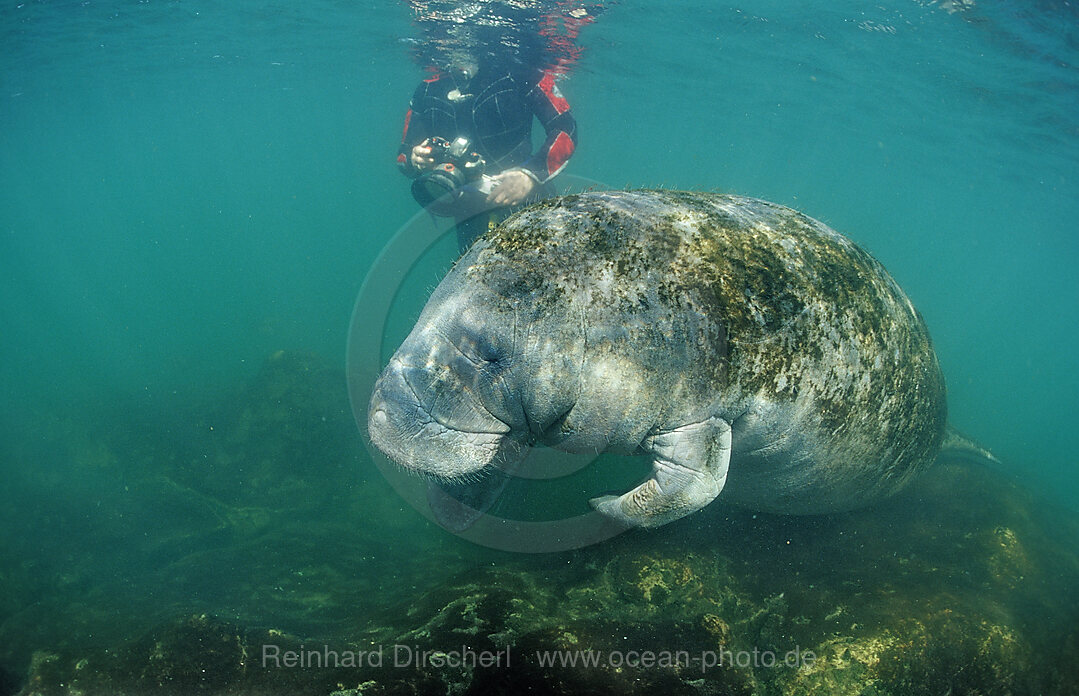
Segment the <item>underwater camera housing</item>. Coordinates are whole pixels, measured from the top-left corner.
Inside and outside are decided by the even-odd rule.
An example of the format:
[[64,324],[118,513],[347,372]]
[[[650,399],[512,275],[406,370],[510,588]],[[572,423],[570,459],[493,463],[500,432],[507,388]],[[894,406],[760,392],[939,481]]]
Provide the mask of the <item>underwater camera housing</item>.
[[486,163],[483,157],[471,148],[469,139],[461,136],[450,142],[440,137],[432,137],[423,142],[429,147],[436,162],[435,167],[413,181],[412,192],[415,199],[426,209],[436,215],[445,216],[461,216],[465,210],[474,206],[477,201],[467,201],[463,199],[486,195],[490,189],[491,179],[484,175]]

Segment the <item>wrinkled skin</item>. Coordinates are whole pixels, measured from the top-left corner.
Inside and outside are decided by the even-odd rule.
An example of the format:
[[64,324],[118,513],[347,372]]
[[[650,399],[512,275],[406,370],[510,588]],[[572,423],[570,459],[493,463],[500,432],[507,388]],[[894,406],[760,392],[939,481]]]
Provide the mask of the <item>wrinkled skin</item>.
[[655,527],[698,510],[723,493],[723,499],[758,509],[791,513],[825,512],[855,507],[895,492],[934,458],[943,436],[945,414],[943,382],[922,320],[881,265],[829,227],[787,208],[748,198],[710,194],[646,191],[583,194],[544,202],[514,215],[472,247],[435,290],[413,329],[376,384],[368,411],[371,441],[404,468],[447,481],[471,482],[494,470],[510,472],[536,442],[573,453],[644,453],[653,459],[653,475],[626,494],[593,499],[595,509],[629,526]]

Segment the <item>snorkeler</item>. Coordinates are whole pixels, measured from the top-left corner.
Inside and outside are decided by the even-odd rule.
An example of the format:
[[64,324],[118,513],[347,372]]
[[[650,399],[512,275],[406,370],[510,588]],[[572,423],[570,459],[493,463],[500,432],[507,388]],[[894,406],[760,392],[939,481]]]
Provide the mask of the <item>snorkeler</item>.
[[[519,62],[472,55],[465,51],[454,51],[446,67],[418,85],[409,106],[397,160],[400,171],[414,180],[412,190],[418,202],[436,214],[455,217],[459,244],[462,251],[491,226],[507,216],[512,206],[544,197],[550,193],[548,182],[564,168],[577,144],[576,124],[568,102],[559,91],[552,70],[525,66]],[[541,147],[533,153],[531,134],[533,119],[538,120],[547,135]]]

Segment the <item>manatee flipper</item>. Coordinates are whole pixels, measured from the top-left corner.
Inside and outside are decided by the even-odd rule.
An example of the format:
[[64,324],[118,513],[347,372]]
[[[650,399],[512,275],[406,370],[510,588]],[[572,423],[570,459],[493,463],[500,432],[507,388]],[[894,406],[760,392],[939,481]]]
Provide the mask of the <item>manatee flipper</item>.
[[946,427],[938,458],[955,459],[982,464],[989,462],[1000,465],[1000,460],[988,449],[961,433],[948,423]]
[[731,427],[726,421],[718,418],[712,418],[648,437],[641,447],[653,455],[653,473],[648,479],[632,490],[620,496],[604,496],[592,499],[590,503],[598,511],[615,520],[631,526],[654,527],[662,525],[701,509],[717,497],[725,484],[731,452]]
[[462,532],[468,529],[494,505],[508,483],[510,476],[500,471],[495,470],[478,482],[468,483],[456,483],[433,481],[427,482],[427,500],[436,521],[444,528],[452,532]]

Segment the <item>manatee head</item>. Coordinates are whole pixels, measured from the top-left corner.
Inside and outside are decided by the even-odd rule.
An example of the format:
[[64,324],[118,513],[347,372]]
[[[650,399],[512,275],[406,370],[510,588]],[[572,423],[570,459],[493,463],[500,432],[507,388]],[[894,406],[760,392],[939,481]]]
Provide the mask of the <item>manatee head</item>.
[[524,456],[529,445],[573,407],[575,389],[566,385],[576,382],[583,342],[577,322],[568,329],[558,313],[538,317],[533,293],[509,289],[502,283],[489,284],[471,271],[478,249],[474,247],[450,272],[433,293],[410,334],[390,360],[374,387],[368,411],[368,429],[372,442],[398,464],[411,471],[441,479],[474,480],[495,467],[511,470]]

